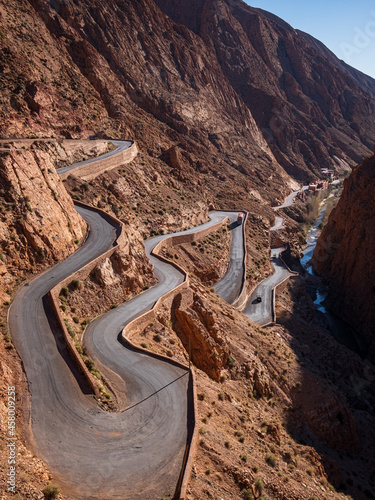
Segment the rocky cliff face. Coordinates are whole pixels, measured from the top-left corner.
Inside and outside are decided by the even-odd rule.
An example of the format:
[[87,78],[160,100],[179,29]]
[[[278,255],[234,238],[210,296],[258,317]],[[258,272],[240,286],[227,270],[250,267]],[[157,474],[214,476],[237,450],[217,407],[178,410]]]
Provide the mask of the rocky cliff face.
[[[2,60],[1,135],[60,135],[77,138],[93,133],[110,136],[136,139],[142,149],[154,158],[162,158],[169,167],[171,158],[167,151],[175,146],[181,157],[172,156],[180,165],[173,175],[180,179],[201,177],[210,190],[218,192],[226,180],[226,191],[250,190],[249,180],[261,189],[265,199],[284,192],[290,180],[273,156],[249,109],[227,80],[211,49],[193,32],[172,22],[151,0],[136,2],[81,2],[52,3],[42,0],[34,0],[21,5],[17,2],[0,4],[1,23],[3,27]],[[277,175],[271,187],[264,186],[276,171]]]
[[350,177],[345,181],[343,194],[337,206],[331,214],[327,223],[318,241],[313,258],[314,268],[325,277],[329,285],[329,302],[332,308],[337,314],[345,319],[363,336],[370,346],[369,353],[370,359],[375,360],[375,340],[374,333],[375,311],[374,303],[375,291],[375,264],[372,256],[375,242],[375,157],[373,156],[354,169]]
[[292,184],[286,173],[303,180],[319,174],[319,168],[336,163],[336,157],[350,164],[358,162],[375,140],[372,130],[374,104],[372,79],[352,76],[315,44],[275,17],[247,6],[242,1],[195,0],[190,4],[169,0],[109,1],[49,2],[42,0],[31,0],[22,3],[2,0],[0,4],[1,38],[1,135],[40,135],[80,137],[93,133],[111,136],[127,136],[140,142],[141,149],[153,158],[159,158],[169,166],[174,163],[173,176],[187,185],[187,178],[200,178],[207,191],[231,204],[243,192],[245,201],[253,191],[259,201],[279,200]]
[[17,277],[42,269],[48,265],[64,258],[75,250],[85,234],[86,225],[74,208],[73,203],[47,154],[39,150],[32,150],[28,151],[18,150],[10,152],[3,151],[0,155],[0,241],[1,257],[0,268],[2,293],[6,294],[4,290],[12,285]]
[[155,0],[158,5],[172,18],[201,36],[206,45],[214,50],[216,58],[229,82],[251,112],[276,158],[289,174],[300,179],[308,179],[312,173],[319,176],[321,167],[336,164],[339,157],[352,165],[358,162],[374,143],[374,126],[370,132],[363,118],[365,114],[374,125],[375,96],[375,84],[374,80],[343,64],[321,43],[305,34],[297,31],[277,17],[264,11],[250,7],[241,0],[195,0],[188,5],[178,0]]

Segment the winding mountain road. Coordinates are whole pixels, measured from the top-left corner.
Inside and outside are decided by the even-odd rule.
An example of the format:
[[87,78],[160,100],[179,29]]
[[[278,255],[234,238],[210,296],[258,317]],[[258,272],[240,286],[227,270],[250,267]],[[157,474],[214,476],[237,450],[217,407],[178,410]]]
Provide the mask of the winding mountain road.
[[[126,409],[117,413],[109,413],[99,408],[88,389],[76,375],[76,369],[70,358],[64,339],[56,331],[46,296],[47,292],[65,278],[113,246],[116,238],[116,226],[110,219],[93,210],[77,207],[78,211],[90,227],[88,239],[78,251],[21,288],[16,295],[9,312],[9,325],[16,348],[21,357],[29,384],[31,397],[31,428],[35,450],[46,462],[57,479],[74,498],[97,499],[154,499],[174,493],[182,466],[189,429],[188,387],[189,371],[172,362],[163,361],[128,348],[121,343],[119,335],[125,325],[153,305],[159,297],[182,282],[184,278],[181,272],[151,255],[152,248],[160,241],[171,235],[159,236],[146,242],[146,252],[153,264],[159,281],[156,286],[100,317],[89,326],[85,335],[85,341],[89,354],[116,377],[119,384],[126,392]],[[238,213],[213,212],[206,224],[180,233],[185,234],[195,232],[210,226],[228,217],[234,221]],[[232,253],[237,251],[232,244]]]
[[[273,314],[273,300],[272,296],[274,287],[275,287],[291,275],[279,257],[281,252],[286,249],[282,247],[280,248],[272,248],[271,255],[271,263],[274,269],[274,273],[259,284],[249,298],[242,312],[252,320],[261,326],[266,325],[274,321]],[[257,297],[261,297],[261,302],[257,302]]]
[[[273,311],[274,307],[273,300],[273,289],[293,274],[285,267],[279,255],[286,249],[283,247],[275,248],[274,246],[271,250],[271,263],[274,270],[273,274],[264,280],[257,286],[248,299],[246,304],[242,311],[249,318],[261,326],[268,325],[274,321],[274,316]],[[309,186],[304,186],[300,190],[293,192],[286,197],[283,204],[273,208],[274,211],[291,206],[299,192],[307,190]],[[270,232],[282,229],[284,222],[283,217],[275,216],[275,225],[270,228]],[[258,296],[261,300],[257,300]]]
[[[113,221],[93,209],[78,207],[78,211],[90,227],[89,235],[83,246],[71,256],[25,285],[17,292],[9,312],[9,325],[14,344],[21,357],[29,384],[31,397],[31,429],[35,450],[46,462],[57,479],[74,498],[95,499],[108,499],[151,500],[174,493],[182,466],[188,435],[191,431],[188,399],[189,371],[172,361],[168,362],[126,347],[119,337],[123,327],[133,319],[152,307],[156,300],[182,282],[184,275],[172,266],[154,257],[151,252],[155,245],[171,235],[158,236],[145,242],[146,252],[154,266],[159,283],[135,298],[99,317],[86,328],[85,342],[89,355],[114,379],[125,394],[126,401],[123,411],[112,413],[101,410],[82,380],[67,350],[66,342],[58,331],[47,300],[47,292],[65,278],[105,252],[115,244],[117,227]],[[240,292],[244,277],[244,252],[242,224],[236,223],[238,212],[211,212],[209,222],[178,234],[192,233],[213,225],[228,217],[232,234],[229,269],[223,280],[217,284],[216,290],[227,302],[233,302]],[[285,270],[277,257],[273,262],[276,273],[263,283],[265,298]],[[118,153],[118,148],[128,148],[131,142],[113,141],[117,148],[105,157]],[[258,310],[253,315],[249,302],[245,311],[256,321]],[[261,306],[267,309],[268,297]]]
[[231,232],[231,238],[230,261],[226,275],[215,285],[215,291],[222,299],[231,304],[233,304],[240,294],[245,280],[245,275],[246,271],[245,266],[245,253],[243,235],[243,225],[245,221],[241,222],[237,221],[238,213],[240,212],[224,212],[226,213],[230,223],[229,227]]
[[132,141],[126,141],[112,140],[108,142],[111,142],[115,147],[116,145],[115,149],[98,157],[93,158],[80,162],[64,167],[60,168],[57,172],[61,175],[66,173],[77,168],[77,167],[86,165],[97,162],[110,157],[123,151],[131,147],[133,143]]

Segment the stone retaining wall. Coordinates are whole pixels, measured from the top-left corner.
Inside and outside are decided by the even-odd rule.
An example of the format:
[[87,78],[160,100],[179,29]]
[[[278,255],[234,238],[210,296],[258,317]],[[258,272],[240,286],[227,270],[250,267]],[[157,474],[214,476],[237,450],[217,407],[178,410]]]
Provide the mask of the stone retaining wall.
[[138,153],[138,148],[136,143],[134,142],[128,149],[121,151],[101,160],[89,163],[81,166],[77,166],[74,170],[65,172],[61,174],[61,178],[63,179],[67,178],[70,174],[74,173],[74,175],[79,177],[86,181],[90,181],[105,172],[117,168],[134,160]]
[[60,282],[53,288],[49,291],[49,297],[58,322],[61,328],[69,349],[73,357],[77,362],[90,386],[98,397],[100,394],[97,388],[96,380],[92,375],[86,366],[82,358],[76,349],[75,344],[68,332],[60,311],[60,305],[59,296],[61,289],[75,279],[82,280],[86,279],[90,272],[94,269],[96,265],[112,255],[120,247],[123,242],[124,234],[122,221],[108,214],[100,209],[94,208],[82,202],[75,202],[75,204],[103,214],[107,218],[111,219],[117,227],[118,236],[116,242],[113,248],[112,248]]

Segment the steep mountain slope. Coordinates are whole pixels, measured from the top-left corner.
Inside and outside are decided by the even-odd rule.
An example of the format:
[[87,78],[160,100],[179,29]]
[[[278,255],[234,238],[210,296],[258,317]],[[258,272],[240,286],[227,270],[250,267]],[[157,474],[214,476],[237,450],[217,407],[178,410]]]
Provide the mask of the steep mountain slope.
[[[78,3],[70,0],[63,3],[31,0],[28,2],[0,2],[2,32],[1,117],[0,134],[5,137],[11,135],[58,135],[78,137],[93,133],[110,136],[123,136],[138,140],[141,148],[153,158],[163,158],[166,169],[174,168],[174,176],[187,183],[188,179],[200,177],[205,188],[220,198],[237,197],[240,190],[247,197],[253,187],[260,201],[282,196],[291,181],[275,160],[248,108],[227,80],[211,49],[204,44],[201,38],[186,28],[177,25],[158,9],[153,0],[140,0],[133,2],[109,0],[105,2],[83,0]],[[175,158],[180,157],[180,168],[167,152],[173,145],[178,149]]]
[[311,178],[311,174],[319,175],[321,167],[326,167],[336,163],[336,156],[352,165],[359,162],[372,146],[374,142],[375,81],[342,64],[322,44],[311,37],[295,30],[282,20],[267,12],[247,6],[242,0],[195,0],[188,5],[177,0],[155,0],[158,5],[172,18],[200,35],[208,47],[212,47],[222,69],[232,86],[248,106],[278,161],[290,175],[304,180]]
[[86,232],[86,224],[74,209],[73,203],[56,171],[48,155],[42,151],[34,149],[29,151],[20,150],[0,152],[0,294],[1,300],[10,299],[5,290],[12,287],[15,281],[20,280],[22,275],[37,272],[74,252],[82,241]]
[[182,177],[199,177],[216,198],[236,199],[236,191],[252,192],[259,201],[281,199],[285,188],[291,185],[285,173],[304,181],[320,174],[320,168],[335,164],[337,157],[352,165],[360,160],[375,140],[373,128],[375,106],[372,79],[355,75],[355,79],[329,56],[318,43],[312,42],[275,16],[250,7],[239,0],[195,0],[187,5],[173,0],[106,1],[52,2],[33,0],[22,2],[0,0],[1,49],[1,135],[44,135],[78,137],[93,134],[128,137],[140,141],[140,145],[152,158],[160,157],[170,166],[169,148],[176,146],[181,154]]
[[375,338],[374,333],[375,311],[374,303],[375,287],[375,265],[373,257],[375,241],[375,155],[354,169],[350,177],[345,181],[343,194],[337,206],[331,214],[327,223],[318,241],[313,258],[314,268],[325,277],[329,285],[329,302],[334,311],[344,318],[362,335],[369,345],[369,358],[375,361]]

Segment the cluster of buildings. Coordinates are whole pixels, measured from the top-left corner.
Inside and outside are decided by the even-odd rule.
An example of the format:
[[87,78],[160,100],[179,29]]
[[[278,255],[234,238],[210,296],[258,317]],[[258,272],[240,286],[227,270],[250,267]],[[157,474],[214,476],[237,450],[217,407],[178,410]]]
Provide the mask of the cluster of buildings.
[[321,180],[309,184],[308,191],[314,193],[328,189],[330,182],[329,180]]
[[325,178],[325,180],[319,180],[309,184],[308,191],[314,193],[328,189],[330,183],[334,181],[336,178],[336,173],[333,169],[323,168],[322,167],[321,171]]

